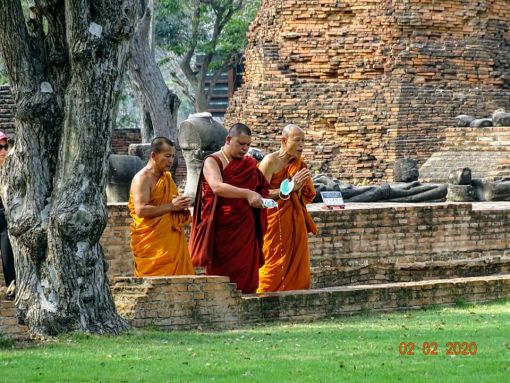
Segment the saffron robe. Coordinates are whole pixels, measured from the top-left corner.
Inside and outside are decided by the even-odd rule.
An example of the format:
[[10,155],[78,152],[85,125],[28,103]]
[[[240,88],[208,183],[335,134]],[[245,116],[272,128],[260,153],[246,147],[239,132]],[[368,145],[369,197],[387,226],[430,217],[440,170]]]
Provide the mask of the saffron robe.
[[[152,276],[194,275],[194,269],[192,265],[185,234],[185,225],[189,223],[191,218],[189,210],[166,213],[160,216],[149,218],[140,218],[135,214],[133,196],[131,192],[128,205],[133,222],[130,226],[131,236],[131,247],[135,261],[135,277]],[[152,193],[149,204],[157,206],[170,203],[179,193],[170,172],[165,172],[158,180]]]
[[[310,287],[310,267],[308,243],[308,233],[317,234],[317,228],[306,208],[306,204],[311,203],[316,194],[311,178],[304,183],[300,197],[297,192],[292,192],[287,200],[278,200],[278,209],[269,209],[267,215],[268,228],[264,237],[263,251],[265,262],[259,273],[259,284],[257,292],[264,292],[307,289]],[[280,171],[274,174],[271,179],[271,189],[278,189],[282,181],[293,176],[307,165],[300,159],[295,159]]]
[[[245,198],[230,198],[218,197],[214,219],[214,230],[212,234],[213,238],[208,238],[211,244],[210,264],[206,266],[206,275],[213,275],[228,276],[231,282],[236,283],[238,289],[245,293],[254,293],[257,289],[259,268],[263,264],[262,247],[262,242],[266,224],[265,209],[253,209]],[[257,167],[257,163],[253,158],[246,156],[239,160],[234,159],[229,162],[222,171],[223,182],[236,187],[249,189],[257,192],[263,196],[267,196],[269,184],[262,173]],[[201,192],[203,200],[201,221],[206,223],[211,217],[211,210],[214,194],[204,176],[202,184],[198,186],[197,193]]]

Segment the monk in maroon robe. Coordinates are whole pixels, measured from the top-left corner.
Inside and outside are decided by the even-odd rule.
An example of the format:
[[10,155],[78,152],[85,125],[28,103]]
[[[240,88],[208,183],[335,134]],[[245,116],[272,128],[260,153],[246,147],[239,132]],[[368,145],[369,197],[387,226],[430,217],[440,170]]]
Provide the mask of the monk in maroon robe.
[[265,212],[262,208],[262,197],[268,194],[269,184],[257,166],[256,160],[246,155],[251,142],[251,131],[245,124],[234,124],[229,131],[225,144],[220,150],[205,159],[197,190],[192,228],[190,239],[190,253],[195,266],[206,266],[206,274],[226,276],[244,293],[254,293],[258,286],[259,269],[263,264],[262,243],[266,225]]

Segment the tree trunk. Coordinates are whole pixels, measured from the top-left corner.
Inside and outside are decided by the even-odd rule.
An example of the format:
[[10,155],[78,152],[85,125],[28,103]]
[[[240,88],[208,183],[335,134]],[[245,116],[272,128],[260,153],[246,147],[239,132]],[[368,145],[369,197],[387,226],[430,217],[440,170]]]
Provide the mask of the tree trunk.
[[139,18],[131,46],[128,73],[141,107],[141,133],[143,142],[149,142],[156,136],[168,137],[175,142],[177,138],[177,114],[180,101],[175,93],[169,90],[157,65],[152,47],[153,35],[152,28],[153,22],[153,1],[138,0],[138,8]]
[[[106,223],[105,185],[108,154],[111,146],[111,135],[119,100],[121,81],[134,24],[133,0],[66,0],[40,1],[32,7],[32,19],[25,25],[19,1],[0,0],[0,48],[6,63],[16,104],[16,134],[14,146],[2,168],[2,191],[15,258],[17,288],[16,303],[19,317],[36,334],[49,335],[78,330],[99,333],[114,333],[126,328],[126,323],[116,313],[106,274],[107,267],[99,241]],[[47,19],[48,31],[43,33],[41,14]]]
[[200,84],[196,90],[195,97],[195,102],[194,104],[196,112],[207,112],[208,110],[207,96],[205,90],[205,86]]

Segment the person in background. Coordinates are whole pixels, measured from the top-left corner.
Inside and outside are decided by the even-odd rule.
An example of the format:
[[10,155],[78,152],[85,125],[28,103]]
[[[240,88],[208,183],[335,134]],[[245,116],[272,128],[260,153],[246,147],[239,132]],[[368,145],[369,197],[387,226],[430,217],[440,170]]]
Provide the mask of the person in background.
[[[7,288],[6,299],[13,300],[15,297],[15,272],[13,252],[8,235],[7,220],[6,222],[4,206],[0,198],[0,250],[2,258],[2,265],[4,278]],[[2,166],[8,153],[9,146],[8,141],[8,137],[4,132],[0,131],[0,166]]]

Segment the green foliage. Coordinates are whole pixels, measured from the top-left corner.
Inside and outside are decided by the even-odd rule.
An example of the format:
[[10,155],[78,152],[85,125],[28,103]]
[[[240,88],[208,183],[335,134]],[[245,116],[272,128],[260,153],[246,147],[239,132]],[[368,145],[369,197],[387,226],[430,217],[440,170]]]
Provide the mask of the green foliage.
[[191,35],[191,31],[188,25],[191,19],[188,9],[184,6],[186,1],[182,2],[174,0],[163,0],[155,3],[155,31],[156,43],[163,48],[180,55],[186,51]]
[[[509,303],[474,305],[464,308],[455,307],[350,317],[312,323],[285,324],[222,332],[163,332],[151,330],[133,330],[118,337],[72,334],[61,337],[54,341],[38,343],[30,347],[0,349],[1,381],[12,382],[58,381],[77,382],[301,382],[435,382],[452,383],[507,382],[510,369],[510,343],[508,336]],[[478,347],[477,355],[447,355],[447,342],[476,342]],[[402,342],[415,344],[414,355],[401,355],[398,348]],[[438,344],[437,355],[424,355],[422,345],[426,342]]]
[[[156,44],[163,50],[172,52],[177,55],[182,64],[187,53],[191,58],[184,66],[189,69],[184,74],[193,87],[201,81],[193,76],[203,76],[213,70],[218,70],[228,63],[233,64],[238,56],[244,49],[247,43],[246,33],[260,6],[260,0],[161,0],[155,7],[156,20],[155,25],[155,32]],[[210,61],[205,63],[200,75],[194,64],[198,55],[210,55]],[[193,88],[196,94],[205,90]]]
[[[236,5],[239,1],[227,0],[205,1],[201,2],[199,11],[195,9],[196,0],[162,0],[156,4],[156,22],[155,27],[156,41],[161,47],[178,54],[184,54],[192,45],[196,44],[198,53],[213,53],[222,57],[228,57],[234,52],[240,52],[246,45],[246,33],[260,6],[260,0],[245,0],[240,10],[234,11],[231,17],[227,20],[219,37],[218,41],[212,41],[213,29],[218,10],[226,10]],[[199,12],[197,29],[194,35],[192,28],[194,12]]]

